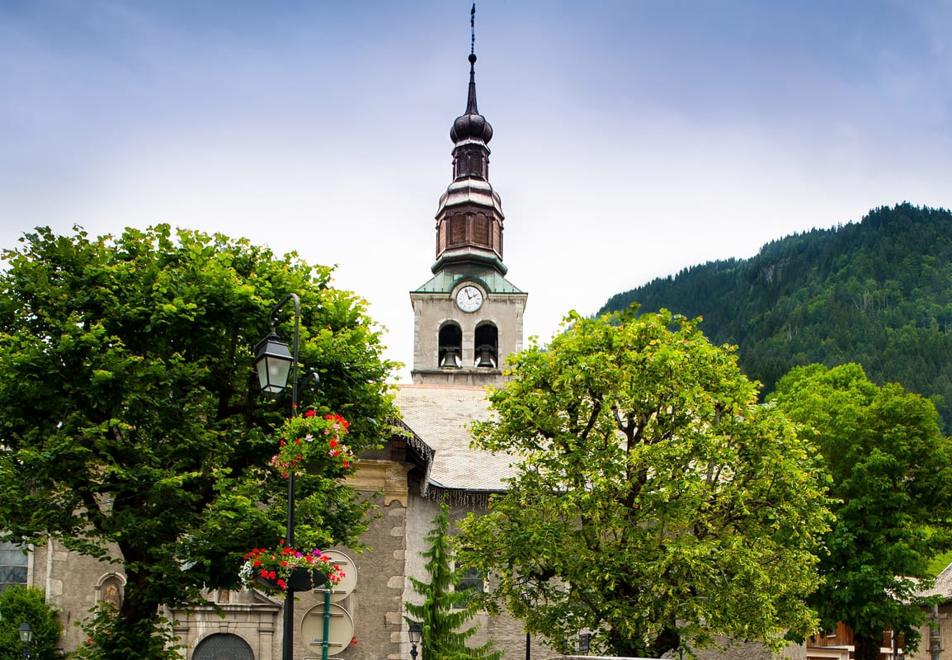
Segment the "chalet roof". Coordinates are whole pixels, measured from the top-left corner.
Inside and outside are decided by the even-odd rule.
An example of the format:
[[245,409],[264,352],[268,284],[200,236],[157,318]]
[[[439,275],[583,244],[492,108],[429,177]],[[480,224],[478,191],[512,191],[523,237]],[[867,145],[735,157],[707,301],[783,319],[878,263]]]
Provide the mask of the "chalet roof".
[[488,419],[490,415],[486,388],[481,386],[405,384],[397,386],[396,402],[406,425],[433,450],[428,473],[427,485],[449,490],[505,491],[504,479],[515,474],[511,466],[512,456],[496,455],[470,447],[470,435],[467,428],[472,421]]
[[932,589],[921,592],[919,596],[933,596],[938,595],[943,597],[947,601],[952,600],[952,563],[937,576]]

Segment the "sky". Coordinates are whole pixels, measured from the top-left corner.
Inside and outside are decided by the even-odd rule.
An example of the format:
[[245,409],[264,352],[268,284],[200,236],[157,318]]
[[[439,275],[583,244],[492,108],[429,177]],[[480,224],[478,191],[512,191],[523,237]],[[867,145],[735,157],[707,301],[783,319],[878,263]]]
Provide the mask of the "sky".
[[[952,0],[601,0],[575,1],[479,0],[476,15],[476,76],[479,108],[493,126],[490,181],[503,200],[507,278],[528,294],[525,333],[547,341],[567,311],[594,314],[611,295],[710,260],[752,257],[763,244],[794,233],[858,221],[872,208],[900,203],[952,208]],[[0,248],[16,247],[18,238],[38,225],[68,234],[76,224],[95,236],[159,223],[249,239],[281,254],[295,249],[309,263],[336,265],[334,284],[366,298],[370,316],[384,329],[387,357],[407,364],[394,378],[407,381],[412,354],[412,314],[408,292],[429,280],[434,254],[436,202],[451,180],[451,122],[465,110],[470,42],[470,0],[258,1],[234,0],[0,0]]]

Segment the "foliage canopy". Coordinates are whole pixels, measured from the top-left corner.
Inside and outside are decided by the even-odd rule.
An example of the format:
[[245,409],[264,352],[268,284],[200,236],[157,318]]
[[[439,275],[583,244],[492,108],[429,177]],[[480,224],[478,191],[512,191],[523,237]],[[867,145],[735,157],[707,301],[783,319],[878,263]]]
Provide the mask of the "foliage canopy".
[[491,578],[487,606],[503,604],[533,632],[543,634],[560,652],[572,652],[579,631],[592,631],[592,650],[620,655],[660,657],[664,652],[713,644],[715,635],[762,640],[777,648],[784,633],[812,634],[817,621],[803,599],[815,588],[817,543],[829,524],[819,459],[777,409],[757,404],[757,386],[740,373],[731,350],[711,345],[692,320],[665,312],[635,316],[634,311],[593,320],[570,314],[566,331],[545,348],[534,345],[512,358],[512,379],[489,397],[496,417],[474,427],[477,446],[515,455],[517,472],[506,493],[493,500],[488,515],[468,517],[462,524],[461,559]]
[[[301,365],[320,374],[321,389],[302,388],[301,404],[346,416],[351,423],[348,445],[356,451],[379,442],[394,411],[384,381],[392,365],[381,358],[381,342],[360,298],[330,287],[330,268],[306,265],[293,254],[280,257],[247,241],[160,226],[146,230],[126,229],[121,236],[90,238],[82,229],[61,237],[43,227],[21,239],[21,247],[3,253],[8,267],[0,276],[0,438],[0,514],[8,541],[42,543],[48,534],[70,549],[97,557],[110,556],[122,566],[127,580],[117,625],[139,630],[139,624],[155,620],[159,604],[177,606],[197,602],[202,588],[234,588],[242,556],[253,545],[276,545],[284,533],[286,483],[269,463],[278,446],[269,435],[290,413],[289,393],[270,401],[260,395],[252,364],[254,344],[268,332],[273,305],[294,291],[301,298]],[[314,547],[357,543],[367,505],[327,475],[313,474],[298,478],[297,542]],[[279,319],[278,335],[291,339],[293,313]]]
[[22,657],[23,645],[19,638],[19,628],[22,623],[27,622],[32,630],[32,640],[29,648],[32,658],[43,660],[57,660],[65,656],[57,646],[62,634],[62,625],[55,611],[45,601],[45,596],[42,590],[31,587],[11,586],[0,593],[0,659],[18,659]]
[[879,388],[868,380],[860,365],[850,364],[828,369],[820,365],[795,368],[779,382],[773,400],[816,441],[831,475],[836,519],[826,541],[828,553],[822,556],[819,569],[826,579],[812,599],[828,630],[841,620],[853,627],[857,659],[877,659],[884,629],[904,633],[908,646],[915,648],[924,614],[916,594],[930,585],[929,559],[936,553],[952,547],[947,514],[952,494],[952,443],[940,431],[933,403],[892,383]]

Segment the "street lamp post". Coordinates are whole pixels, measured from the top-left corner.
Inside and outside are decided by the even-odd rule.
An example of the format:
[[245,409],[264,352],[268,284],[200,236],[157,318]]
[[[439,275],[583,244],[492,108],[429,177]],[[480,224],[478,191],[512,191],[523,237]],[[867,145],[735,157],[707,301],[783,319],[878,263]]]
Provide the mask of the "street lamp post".
[[418,654],[417,645],[420,643],[422,635],[422,628],[420,622],[410,622],[408,630],[408,635],[411,646],[410,654],[412,659],[416,660]]
[[[292,292],[273,308],[271,315],[271,330],[268,336],[261,340],[257,346],[255,364],[262,392],[277,393],[286,389],[289,370],[291,375],[292,385],[292,404],[291,417],[298,415],[298,376],[297,371],[299,347],[300,303],[298,295]],[[283,629],[282,652],[282,660],[293,660],[294,589],[289,583],[286,589]],[[280,342],[275,332],[276,317],[279,312],[288,301],[294,301],[294,315],[293,352],[289,354],[287,343]],[[294,471],[290,469],[288,479],[288,507],[286,537],[286,547],[294,547],[295,475]]]
[[19,636],[23,646],[22,649],[22,656],[23,660],[28,660],[30,654],[29,650],[29,646],[32,639],[32,628],[28,622],[23,622],[18,629]]

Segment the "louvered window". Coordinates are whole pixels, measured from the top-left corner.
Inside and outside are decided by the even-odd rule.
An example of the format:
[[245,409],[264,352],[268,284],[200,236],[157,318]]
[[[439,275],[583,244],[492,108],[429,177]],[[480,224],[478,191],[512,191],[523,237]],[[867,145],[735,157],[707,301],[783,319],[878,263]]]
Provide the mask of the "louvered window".
[[490,220],[483,214],[476,215],[475,224],[475,242],[482,246],[490,246]]
[[457,246],[465,243],[466,239],[466,220],[465,216],[460,215],[454,216],[449,219],[450,227],[450,238],[449,242],[450,246]]

